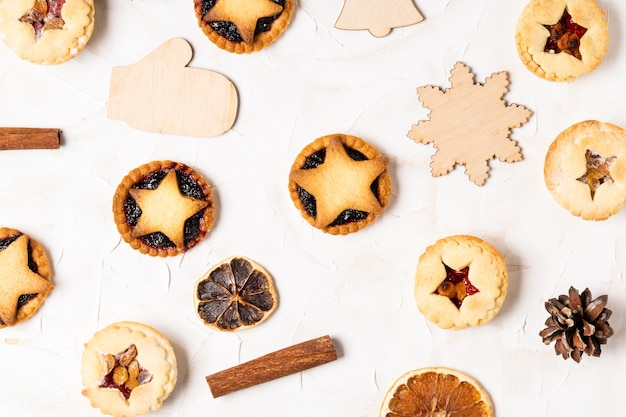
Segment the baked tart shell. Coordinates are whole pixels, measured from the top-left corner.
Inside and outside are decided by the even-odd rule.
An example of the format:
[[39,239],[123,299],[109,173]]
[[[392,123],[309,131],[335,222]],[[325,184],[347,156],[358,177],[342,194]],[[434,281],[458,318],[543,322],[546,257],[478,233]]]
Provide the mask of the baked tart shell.
[[[51,276],[51,271],[48,258],[42,246],[33,238],[16,229],[0,227],[0,241],[23,235],[28,239],[29,251],[29,260],[35,265],[36,273],[46,280],[52,283]],[[49,291],[44,291],[30,296],[28,300],[23,305],[19,306],[12,326],[16,325],[26,320],[34,315],[38,310],[48,295]],[[0,320],[0,329],[9,326]]]
[[[332,134],[324,136],[318,138],[304,148],[297,156],[291,168],[292,173],[303,168],[308,158],[312,155],[321,150],[328,148],[330,143],[333,138],[338,138],[344,145],[361,153],[369,160],[381,157],[377,149],[359,137],[345,134]],[[299,189],[298,183],[290,176],[288,187],[292,201],[301,214],[303,218],[313,226],[318,228],[326,233],[336,235],[344,235],[356,232],[374,222],[380,213],[370,212],[365,218],[338,225],[330,225],[319,227],[316,225],[315,218],[308,213],[300,197]],[[378,183],[376,197],[381,205],[381,213],[387,206],[390,199],[392,187],[391,179],[387,168],[377,178]]]
[[203,20],[203,0],[194,0],[194,8],[198,21],[199,26],[210,41],[220,48],[229,52],[239,54],[248,54],[262,50],[277,40],[282,34],[289,24],[293,13],[295,9],[295,0],[285,0],[281,15],[272,22],[270,30],[256,34],[252,43],[232,41],[223,36],[211,27],[212,26]]
[[[118,186],[114,194],[112,208],[117,228],[122,237],[132,248],[149,255],[162,257],[175,256],[185,252],[203,240],[212,227],[214,219],[214,201],[211,188],[205,178],[192,168],[182,163],[168,160],[154,161],[138,167],[125,176]],[[183,247],[174,246],[162,247],[155,247],[149,244],[140,236],[133,236],[133,228],[129,223],[125,208],[125,202],[132,187],[154,172],[172,169],[187,176],[201,188],[205,199],[208,203],[199,223],[200,229],[196,238],[186,241]]]

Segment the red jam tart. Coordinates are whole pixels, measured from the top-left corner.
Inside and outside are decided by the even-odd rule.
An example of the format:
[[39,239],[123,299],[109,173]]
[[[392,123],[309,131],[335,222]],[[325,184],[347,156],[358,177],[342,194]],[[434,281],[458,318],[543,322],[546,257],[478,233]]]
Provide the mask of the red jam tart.
[[230,52],[239,53],[250,53],[258,51],[273,43],[283,32],[288,25],[295,7],[295,0],[194,0],[194,7],[199,26],[208,38],[219,47]]
[[139,167],[132,171],[122,180],[115,193],[113,201],[113,209],[115,221],[123,239],[135,249],[152,256],[173,256],[185,252],[203,240],[212,226],[214,215],[214,206],[211,188],[205,179],[191,167],[181,163],[170,161],[154,161]]

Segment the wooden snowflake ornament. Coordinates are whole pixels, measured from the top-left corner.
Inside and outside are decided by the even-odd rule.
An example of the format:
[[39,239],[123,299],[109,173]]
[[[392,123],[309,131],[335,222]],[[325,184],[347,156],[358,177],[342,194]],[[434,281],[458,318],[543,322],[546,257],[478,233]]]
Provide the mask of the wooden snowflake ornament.
[[522,159],[521,152],[515,141],[508,138],[513,127],[519,127],[527,122],[532,113],[529,109],[517,104],[507,105],[502,98],[508,91],[508,74],[504,71],[492,74],[483,84],[474,82],[474,76],[468,67],[458,61],[451,72],[450,82],[451,88],[443,90],[433,86],[424,86],[417,89],[420,102],[432,111],[429,120],[422,120],[412,127],[407,136],[416,142],[425,144],[432,143],[436,150],[430,165],[434,176],[446,175],[457,164],[466,166],[465,173],[475,185],[482,186],[488,177],[489,168],[488,161],[495,157],[504,162],[516,162]]

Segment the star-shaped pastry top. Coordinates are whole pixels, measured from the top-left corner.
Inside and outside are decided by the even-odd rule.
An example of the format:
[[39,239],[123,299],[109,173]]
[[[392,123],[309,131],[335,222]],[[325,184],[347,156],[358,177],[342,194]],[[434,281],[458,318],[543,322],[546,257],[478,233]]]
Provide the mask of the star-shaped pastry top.
[[315,227],[322,228],[332,223],[344,210],[352,209],[377,214],[381,213],[383,208],[370,187],[374,180],[380,176],[386,168],[389,159],[380,156],[373,159],[358,161],[351,159],[339,138],[331,139],[327,148],[324,163],[314,168],[294,170],[290,175],[291,179],[299,186],[315,197],[316,207]]
[[617,157],[613,156],[605,158],[596,152],[587,149],[585,154],[586,160],[586,172],[576,180],[583,182],[589,186],[592,200],[594,199],[595,193],[597,190],[603,183],[608,182],[612,183],[614,181],[610,173],[610,167]]
[[245,43],[249,44],[253,43],[257,22],[258,20],[265,17],[271,17],[280,13],[284,8],[271,0],[217,0],[214,6],[203,16],[203,20],[209,23],[214,22],[232,22],[236,27],[241,37]]
[[138,237],[157,232],[163,233],[179,248],[184,248],[184,227],[186,220],[204,208],[208,206],[209,202],[186,196],[180,192],[175,170],[171,168],[156,189],[144,189],[132,188],[128,191],[143,212],[132,231],[132,237]]
[[4,249],[0,251],[0,318],[5,324],[10,326],[14,324],[17,315],[18,301],[20,296],[24,295],[46,293],[50,291],[54,288],[53,284],[41,276],[31,270],[28,265],[28,237],[25,235],[21,235]]

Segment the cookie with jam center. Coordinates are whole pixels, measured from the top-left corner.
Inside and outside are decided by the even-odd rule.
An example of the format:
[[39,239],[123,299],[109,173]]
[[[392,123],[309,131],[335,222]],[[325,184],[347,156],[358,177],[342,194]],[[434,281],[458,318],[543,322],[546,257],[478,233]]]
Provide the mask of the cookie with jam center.
[[58,64],[63,63],[75,57],[86,45],[94,30],[94,0],[1,0],[0,5],[0,31],[6,44],[23,59],[39,64]]
[[593,71],[602,61],[606,53],[609,39],[608,24],[605,13],[594,0],[556,0],[552,1],[530,0],[518,19],[515,38],[519,56],[526,67],[536,75],[549,81],[560,81],[570,82],[582,75]]
[[544,167],[544,178],[547,187],[557,202],[573,214],[586,220],[604,220],[620,211],[626,201],[626,130],[613,124],[594,120],[587,120],[570,126],[560,133],[551,144],[546,155]]
[[279,38],[290,22],[295,6],[295,0],[194,0],[194,8],[198,21],[198,25],[209,39],[220,48],[238,54],[256,52],[266,47]]
[[388,204],[391,192],[391,181],[387,168],[388,158],[381,156],[375,148],[360,138],[344,134],[333,134],[318,138],[302,150],[293,163],[289,177],[289,189],[291,198],[303,217],[312,225],[326,233],[343,235],[357,231],[372,223],[383,211]]
[[116,417],[133,417],[158,410],[174,389],[177,381],[177,362],[174,350],[168,339],[157,330],[143,323],[124,321],[111,324],[96,332],[90,341],[85,344],[81,364],[81,375],[84,388],[82,394],[89,399],[92,406],[100,409],[102,413]]
[[6,327],[15,325],[31,317],[39,308],[49,293],[53,290],[54,286],[51,282],[51,272],[48,259],[42,246],[34,239],[18,230],[10,228],[0,228],[0,329]]
[[212,190],[205,178],[192,168],[182,163],[166,160],[147,163],[131,171],[120,183],[113,198],[113,210],[115,222],[123,239],[140,252],[154,256],[174,256],[185,252],[203,240],[212,226],[214,218],[214,207]]
[[420,257],[416,268],[414,294],[419,311],[431,322],[444,329],[460,329],[484,324],[493,319],[500,309],[507,294],[508,276],[504,259],[500,253],[490,244],[479,238],[467,235],[457,235],[440,239],[426,249]]

